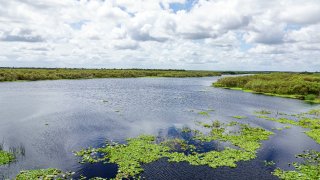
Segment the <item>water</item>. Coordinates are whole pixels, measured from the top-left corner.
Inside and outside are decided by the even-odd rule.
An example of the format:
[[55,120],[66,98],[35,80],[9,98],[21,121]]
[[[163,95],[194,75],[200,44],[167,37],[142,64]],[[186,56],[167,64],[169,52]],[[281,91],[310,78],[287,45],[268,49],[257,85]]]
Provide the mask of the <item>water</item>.
[[[75,171],[77,178],[81,173],[87,176],[114,177],[118,166],[111,164],[78,164],[79,158],[74,156],[73,152],[89,146],[98,147],[103,145],[106,139],[123,142],[129,137],[134,137],[140,134],[167,135],[172,135],[173,129],[185,126],[194,127],[194,120],[209,121],[217,119],[221,121],[230,121],[234,115],[248,116],[247,119],[237,120],[256,126],[260,126],[270,131],[275,127],[284,127],[280,124],[255,118],[253,114],[255,110],[267,109],[274,112],[295,113],[304,112],[320,106],[308,104],[298,100],[273,97],[222,89],[211,87],[211,83],[221,77],[211,77],[207,78],[151,78],[117,79],[67,80],[26,82],[16,82],[0,83],[0,141],[6,151],[10,148],[22,153],[17,157],[17,161],[9,165],[0,167],[0,178],[13,178],[20,170],[52,167],[67,171]],[[149,179],[257,179],[275,179],[269,173],[275,168],[263,166],[262,160],[273,160],[277,166],[286,169],[290,169],[287,164],[296,160],[295,155],[303,152],[303,150],[312,149],[320,150],[320,146],[304,134],[302,128],[295,127],[278,132],[268,140],[264,142],[256,160],[238,163],[238,168],[223,167],[214,169],[204,166],[191,166],[186,163],[169,163],[162,159],[150,164],[144,165],[146,171],[141,175]],[[197,111],[214,109],[210,117],[200,116]]]

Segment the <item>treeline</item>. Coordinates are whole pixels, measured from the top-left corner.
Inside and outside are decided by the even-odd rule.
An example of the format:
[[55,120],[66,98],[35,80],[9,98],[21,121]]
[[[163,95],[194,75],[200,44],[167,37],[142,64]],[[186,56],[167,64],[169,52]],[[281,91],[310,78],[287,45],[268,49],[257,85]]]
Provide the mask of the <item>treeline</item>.
[[272,73],[270,74],[262,74],[245,76],[231,77],[227,77],[219,79],[214,85],[216,87],[239,88],[246,90],[251,90],[255,92],[262,93],[267,93],[283,95],[301,95],[299,97],[303,99],[312,100],[320,97],[320,73]]
[[162,70],[140,69],[70,69],[64,68],[60,69],[58,68],[54,69],[49,68],[45,69],[29,68],[0,68],[0,81],[12,81],[25,80],[29,81],[44,80],[72,79],[80,79],[103,78],[124,78],[147,77],[198,77],[213,76],[217,76],[221,75],[221,73],[210,71],[198,71],[176,70]]

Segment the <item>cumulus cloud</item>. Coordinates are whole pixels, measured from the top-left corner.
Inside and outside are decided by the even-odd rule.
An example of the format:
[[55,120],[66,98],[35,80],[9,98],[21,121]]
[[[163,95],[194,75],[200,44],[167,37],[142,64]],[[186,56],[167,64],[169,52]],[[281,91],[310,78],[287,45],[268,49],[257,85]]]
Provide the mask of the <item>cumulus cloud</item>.
[[150,1],[142,0],[112,0],[108,1],[96,0],[67,0],[63,1],[47,0],[11,0],[9,1],[0,1],[0,48],[1,66],[23,66],[102,67],[125,67],[164,68],[254,70],[318,70],[320,53],[320,2],[316,0],[273,0],[267,1],[245,0],[154,0]]
[[45,40],[41,37],[41,36],[34,33],[29,29],[13,29],[12,31],[8,32],[1,32],[0,36],[0,40],[3,41],[9,41],[32,42],[41,42]]

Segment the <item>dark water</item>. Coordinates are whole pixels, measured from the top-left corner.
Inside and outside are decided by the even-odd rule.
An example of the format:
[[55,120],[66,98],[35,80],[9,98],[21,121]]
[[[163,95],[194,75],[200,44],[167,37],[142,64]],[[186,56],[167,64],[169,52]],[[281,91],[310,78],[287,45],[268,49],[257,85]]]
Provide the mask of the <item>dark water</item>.
[[[284,127],[280,124],[255,118],[253,114],[255,110],[267,109],[274,112],[295,113],[303,112],[320,106],[308,104],[298,100],[272,97],[210,87],[212,82],[216,81],[218,77],[208,78],[152,78],[118,79],[68,80],[0,83],[0,142],[5,150],[17,151],[18,156],[17,161],[9,165],[0,167],[0,179],[13,178],[20,170],[40,168],[57,168],[67,171],[75,171],[77,178],[81,173],[88,177],[98,176],[103,177],[115,177],[117,166],[113,164],[78,164],[79,159],[71,153],[87,146],[97,147],[103,145],[106,139],[122,142],[129,137],[134,137],[140,134],[149,134],[165,136],[175,133],[174,129],[185,126],[194,127],[194,120],[209,121],[217,119],[221,121],[236,120],[231,117],[235,115],[249,116],[239,121],[262,127],[276,133],[271,139],[263,143],[263,147],[258,154],[258,158],[252,161],[238,163],[238,168],[232,168],[224,167],[213,169],[206,166],[192,166],[186,163],[169,163],[162,159],[150,164],[144,165],[145,171],[142,176],[150,179],[276,179],[270,173],[275,167],[264,167],[263,160],[274,161],[277,167],[290,169],[287,164],[296,160],[295,155],[303,152],[303,150],[314,149],[320,150],[320,146],[304,134],[302,128],[295,127],[281,131],[273,131],[273,127]],[[210,117],[200,116],[197,111],[214,109]]]

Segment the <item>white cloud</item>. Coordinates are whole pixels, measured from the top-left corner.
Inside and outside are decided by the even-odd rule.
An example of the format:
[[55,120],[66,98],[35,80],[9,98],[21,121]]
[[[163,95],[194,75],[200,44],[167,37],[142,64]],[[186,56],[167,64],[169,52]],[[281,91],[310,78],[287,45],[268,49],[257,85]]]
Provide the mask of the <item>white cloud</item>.
[[0,66],[5,66],[96,67],[123,67],[208,69],[255,70],[319,70],[320,44],[320,2],[316,0],[272,0],[268,1],[246,0],[198,0],[186,6],[193,6],[186,9],[170,9],[172,3],[185,4],[187,0],[112,0],[108,1],[94,0],[67,0],[63,1],[47,0],[11,0],[9,1],[0,1]]

